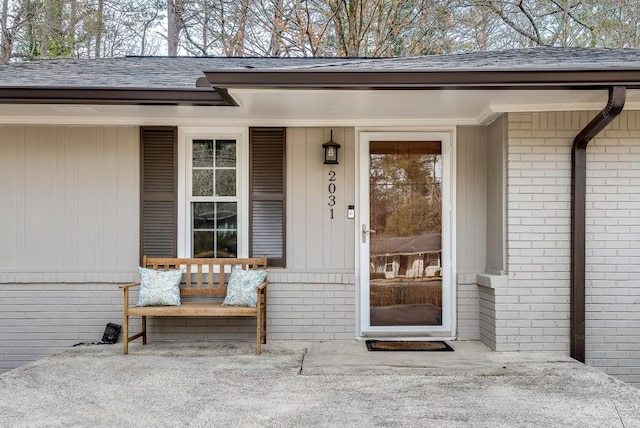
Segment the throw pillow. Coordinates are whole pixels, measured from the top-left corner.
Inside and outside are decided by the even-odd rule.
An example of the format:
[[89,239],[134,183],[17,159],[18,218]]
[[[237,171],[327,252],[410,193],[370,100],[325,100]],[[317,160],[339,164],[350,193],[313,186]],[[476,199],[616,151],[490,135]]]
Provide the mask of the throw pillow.
[[231,276],[227,285],[227,293],[222,305],[256,307],[258,296],[257,287],[266,279],[267,271],[263,270],[244,270],[237,268],[232,270]]
[[138,302],[138,306],[180,306],[180,292],[179,287],[182,276],[182,270],[173,270],[161,271],[140,267],[139,269],[141,278]]

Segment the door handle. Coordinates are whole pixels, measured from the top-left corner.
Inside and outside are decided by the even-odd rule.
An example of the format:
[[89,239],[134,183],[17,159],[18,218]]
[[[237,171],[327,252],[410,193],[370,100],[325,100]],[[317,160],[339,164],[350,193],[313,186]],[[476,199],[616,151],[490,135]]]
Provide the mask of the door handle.
[[367,233],[376,233],[376,231],[371,229],[367,229],[367,225],[366,224],[362,224],[362,243],[366,243]]

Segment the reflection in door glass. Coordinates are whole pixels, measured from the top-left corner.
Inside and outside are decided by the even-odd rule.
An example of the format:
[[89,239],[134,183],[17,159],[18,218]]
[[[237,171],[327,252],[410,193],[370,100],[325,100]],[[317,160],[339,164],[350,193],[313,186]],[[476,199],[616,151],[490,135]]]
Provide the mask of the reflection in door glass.
[[442,246],[441,242],[442,220],[442,154],[440,142],[370,142],[370,228],[376,232],[371,234],[370,247],[370,321],[372,326],[426,326],[442,325]]

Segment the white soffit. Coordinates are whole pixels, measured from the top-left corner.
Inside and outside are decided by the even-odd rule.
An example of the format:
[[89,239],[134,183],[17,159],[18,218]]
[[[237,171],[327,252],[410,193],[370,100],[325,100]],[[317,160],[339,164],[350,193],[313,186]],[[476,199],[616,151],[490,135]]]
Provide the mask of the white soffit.
[[[496,89],[478,90],[347,90],[288,90],[268,89],[264,90],[243,89],[229,91],[241,107],[136,106],[121,106],[99,105],[84,106],[60,105],[0,105],[0,123],[92,125],[210,125],[299,126],[341,125],[350,126],[438,125],[472,125],[490,123],[498,114],[506,112],[547,111],[601,110],[607,102],[607,90],[500,90]],[[625,109],[640,109],[640,90],[629,90]]]

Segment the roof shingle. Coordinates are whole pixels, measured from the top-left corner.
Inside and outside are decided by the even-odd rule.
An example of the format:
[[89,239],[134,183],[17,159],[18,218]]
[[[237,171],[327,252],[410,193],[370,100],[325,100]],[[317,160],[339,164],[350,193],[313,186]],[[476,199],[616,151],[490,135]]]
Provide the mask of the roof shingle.
[[196,80],[203,76],[203,71],[245,69],[278,70],[285,69],[289,71],[311,69],[331,71],[397,70],[450,71],[479,70],[534,70],[547,71],[570,70],[606,70],[617,69],[640,70],[640,49],[539,48],[450,54],[403,58],[242,58],[210,57],[127,57],[103,59],[58,59],[4,64],[0,65],[0,87],[60,87],[83,88],[194,88]]

